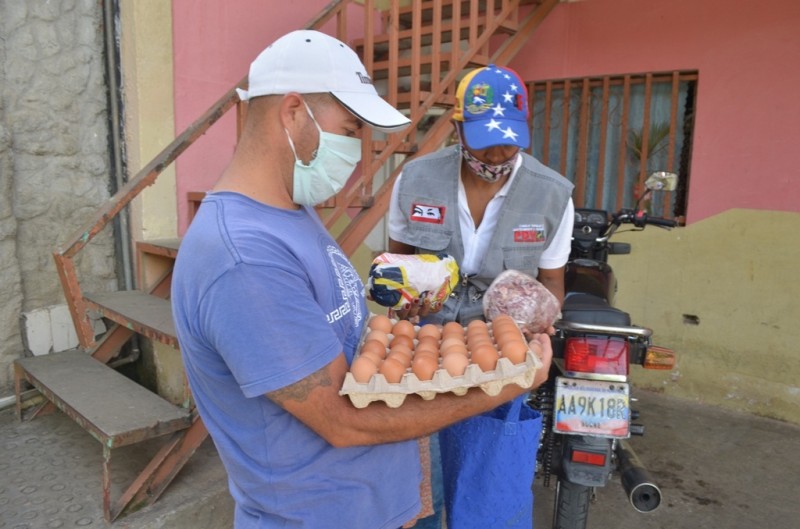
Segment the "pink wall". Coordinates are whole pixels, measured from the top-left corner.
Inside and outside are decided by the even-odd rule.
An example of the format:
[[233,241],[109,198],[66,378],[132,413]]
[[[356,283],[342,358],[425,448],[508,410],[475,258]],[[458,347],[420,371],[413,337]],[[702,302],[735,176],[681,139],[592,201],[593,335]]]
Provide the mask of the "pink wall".
[[694,222],[732,208],[800,211],[800,183],[794,182],[800,171],[798,124],[800,120],[800,3],[796,0],[588,0],[557,5],[512,65],[527,80],[535,80],[684,69],[699,70],[697,113],[688,206],[688,222]]
[[[699,70],[698,105],[691,171],[688,220],[694,222],[731,208],[800,211],[800,185],[793,183],[800,166],[797,126],[800,121],[800,104],[796,95],[800,82],[800,0],[585,0],[556,6],[512,65],[528,80],[680,69]],[[192,2],[173,0],[176,135],[182,131],[246,74],[250,62],[270,41],[291,30],[300,28],[329,2],[322,0],[266,3],[254,0]],[[186,228],[186,192],[210,188],[233,153],[235,120],[231,112],[178,161],[178,202],[181,234]]]
[[[307,0],[291,2],[265,2],[257,0],[216,0],[201,2],[186,0],[173,0],[173,29],[176,135],[183,131],[247,74],[251,61],[270,43],[287,32],[304,27],[308,21],[330,2],[323,0]],[[187,191],[206,191],[212,186],[227,164],[233,152],[235,141],[235,113],[231,111],[205,135],[180,157],[177,163],[177,197],[180,234],[187,226]],[[325,32],[334,32],[326,27]]]

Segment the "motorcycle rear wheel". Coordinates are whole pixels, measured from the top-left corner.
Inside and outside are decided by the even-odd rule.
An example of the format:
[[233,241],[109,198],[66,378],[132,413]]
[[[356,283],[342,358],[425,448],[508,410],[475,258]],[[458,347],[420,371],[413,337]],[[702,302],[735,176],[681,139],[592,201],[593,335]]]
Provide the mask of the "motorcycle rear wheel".
[[553,529],[586,529],[589,508],[592,491],[590,487],[573,483],[559,477],[556,489],[554,508],[554,514]]

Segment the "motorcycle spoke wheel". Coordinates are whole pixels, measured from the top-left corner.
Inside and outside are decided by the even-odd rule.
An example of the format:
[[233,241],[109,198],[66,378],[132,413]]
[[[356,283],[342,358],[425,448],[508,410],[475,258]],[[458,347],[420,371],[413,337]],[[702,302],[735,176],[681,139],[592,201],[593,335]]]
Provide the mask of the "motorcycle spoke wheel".
[[586,529],[588,514],[592,491],[592,487],[580,485],[559,479],[557,485],[554,503],[554,516],[553,529]]

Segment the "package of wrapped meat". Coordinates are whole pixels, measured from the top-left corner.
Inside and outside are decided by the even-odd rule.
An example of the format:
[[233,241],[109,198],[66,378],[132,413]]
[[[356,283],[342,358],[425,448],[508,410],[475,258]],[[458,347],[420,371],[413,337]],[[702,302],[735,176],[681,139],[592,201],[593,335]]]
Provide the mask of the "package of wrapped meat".
[[371,299],[383,306],[400,310],[405,304],[421,299],[431,304],[443,304],[458,282],[459,278],[458,266],[454,258],[446,254],[418,254],[414,255],[383,253],[374,259],[369,272],[367,290]]
[[484,315],[489,322],[501,314],[508,314],[514,319],[526,335],[544,332],[551,326],[558,316],[560,309],[560,304],[557,298],[536,279],[522,272],[515,270],[506,270],[496,277],[485,293],[483,299]]

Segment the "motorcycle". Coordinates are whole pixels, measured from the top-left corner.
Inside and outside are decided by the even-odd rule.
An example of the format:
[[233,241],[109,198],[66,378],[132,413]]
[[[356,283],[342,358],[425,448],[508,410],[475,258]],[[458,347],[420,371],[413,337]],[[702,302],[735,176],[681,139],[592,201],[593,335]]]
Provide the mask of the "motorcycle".
[[649,225],[669,228],[677,226],[676,221],[651,216],[639,206],[657,190],[674,190],[676,178],[674,174],[661,172],[652,174],[645,183],[646,190],[634,209],[623,209],[613,214],[603,210],[576,208],[571,252],[565,274],[565,295],[561,319],[555,323],[556,333],[552,338],[554,353],[550,377],[531,397],[530,405],[542,413],[544,428],[539,449],[538,474],[547,488],[552,478],[556,478],[553,529],[586,529],[590,501],[596,500],[596,488],[605,486],[616,471],[634,510],[645,513],[655,510],[661,504],[661,491],[641,462],[628,441],[631,435],[644,435],[644,426],[635,422],[639,413],[631,408],[629,365],[637,364],[647,369],[671,369],[674,365],[674,351],[652,345],[652,329],[631,324],[631,316],[613,305],[617,283],[607,256],[630,254],[630,244],[609,241],[622,225],[632,225],[637,232]]

